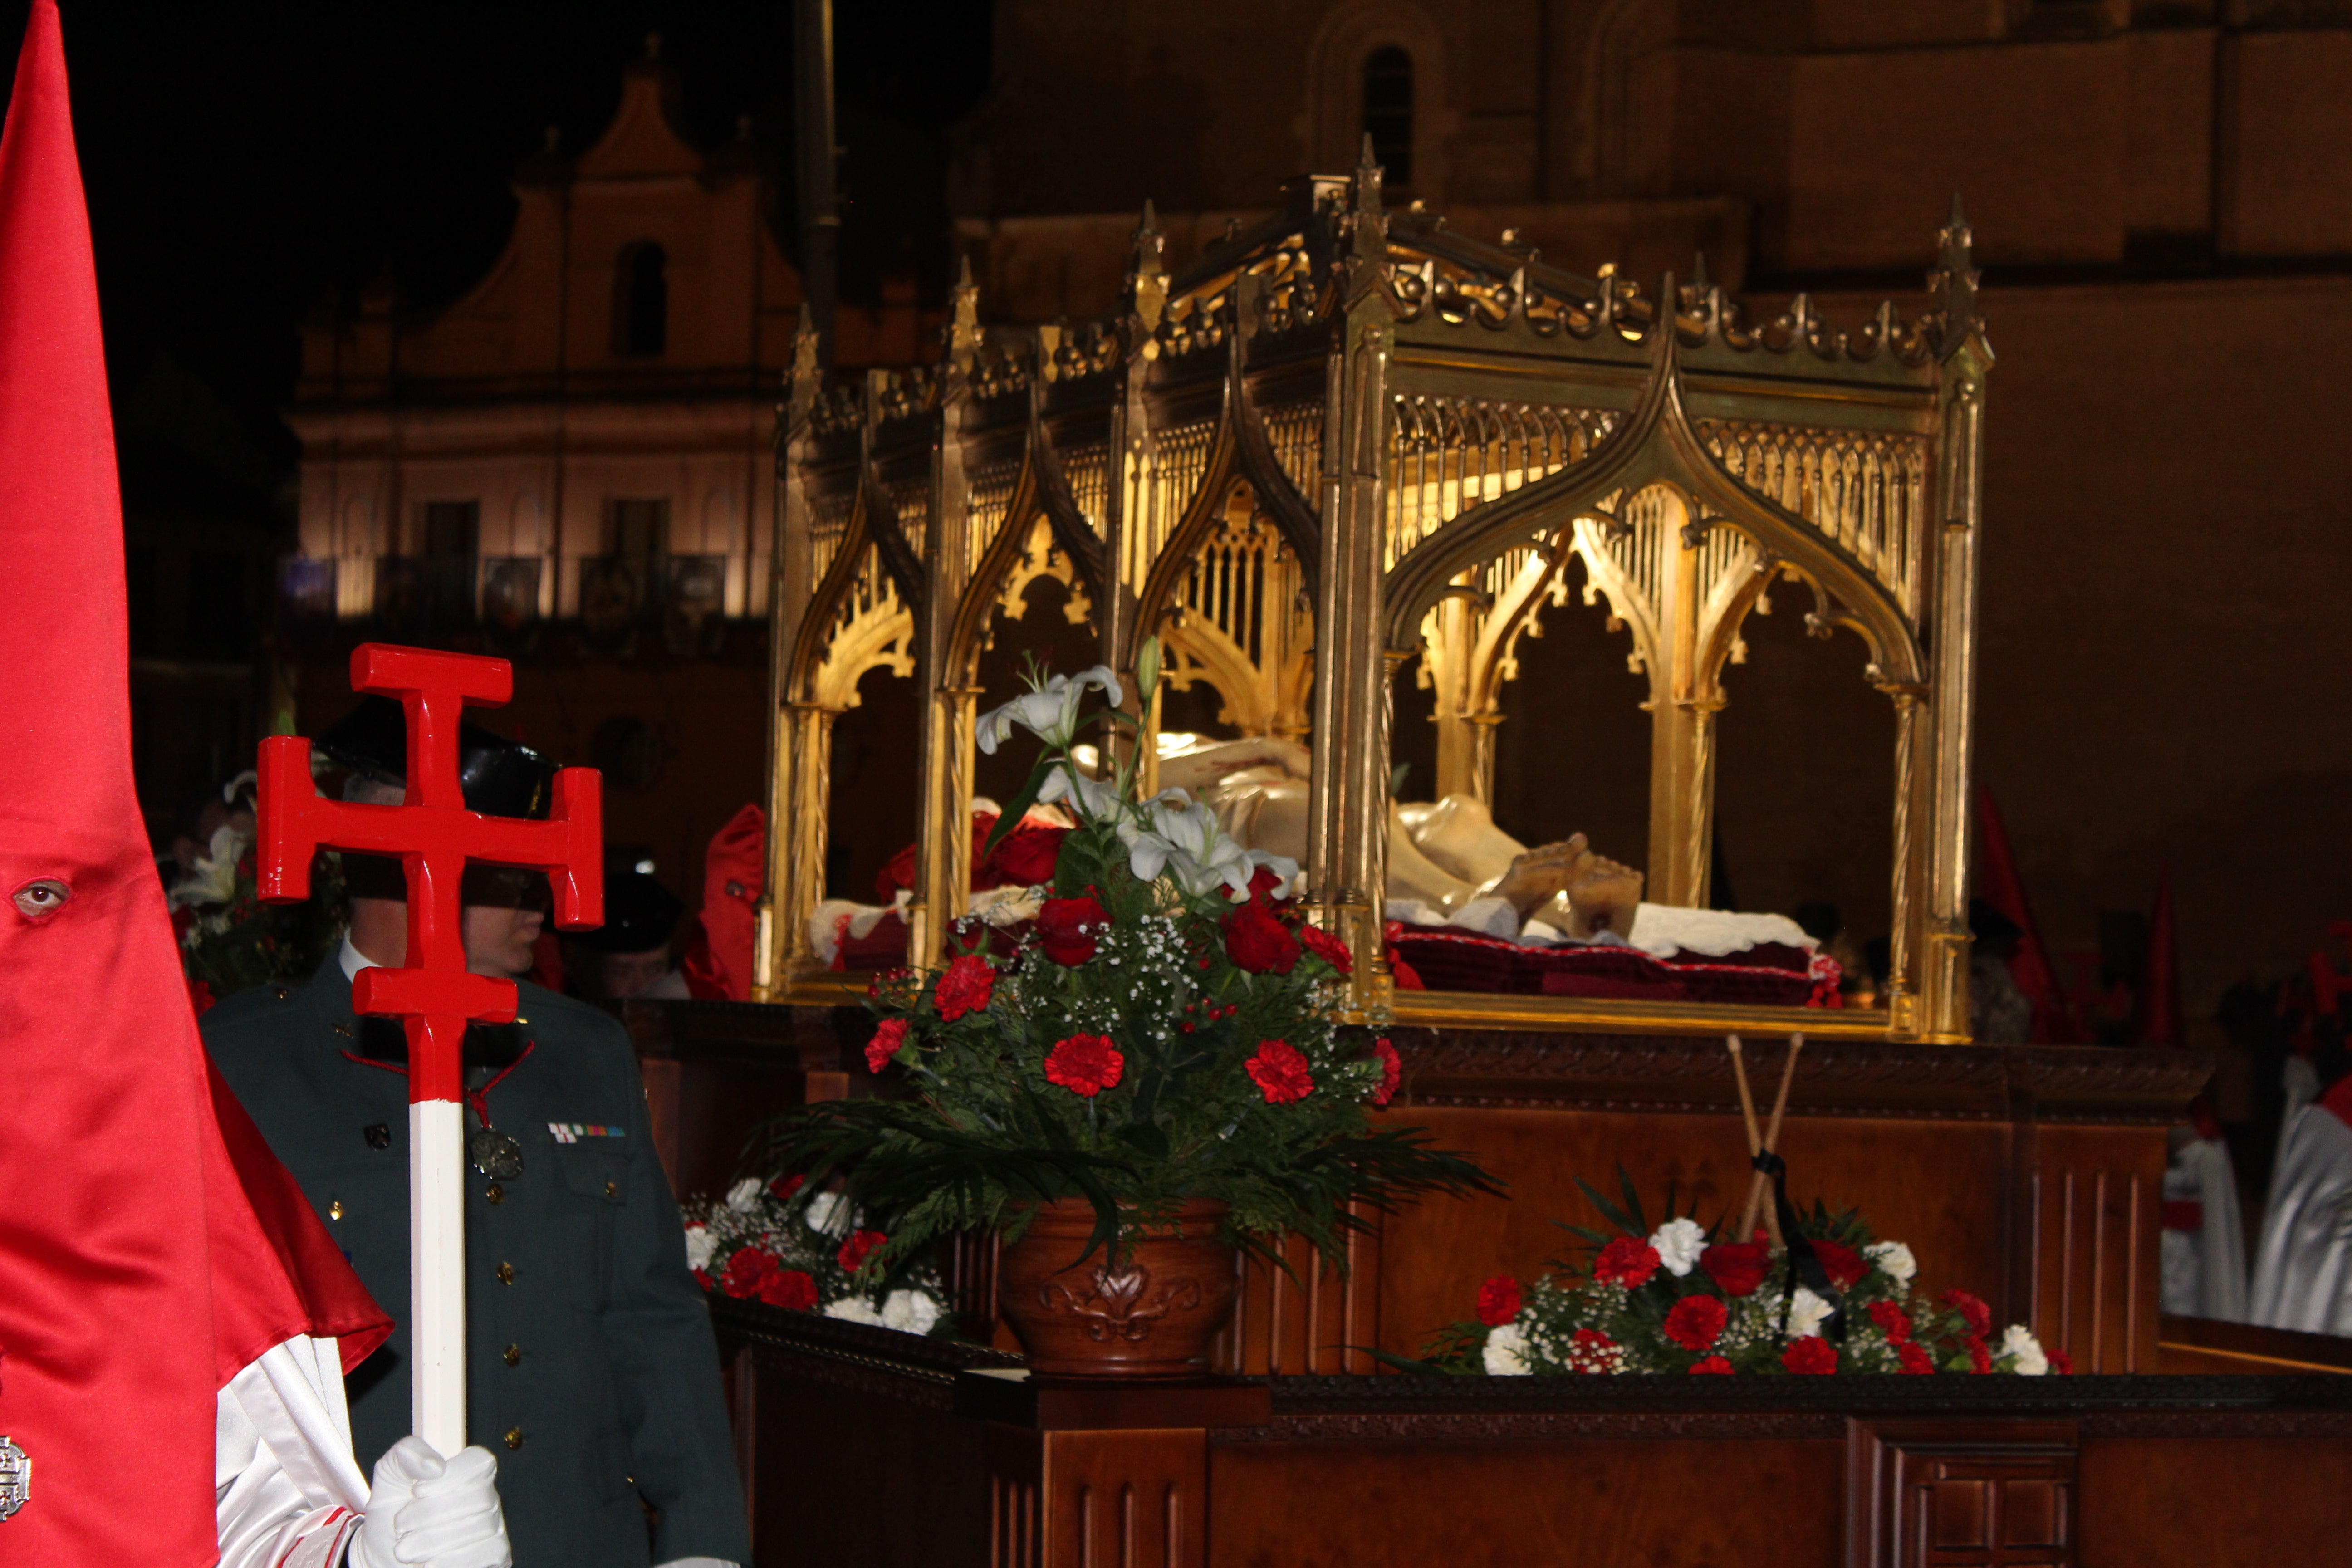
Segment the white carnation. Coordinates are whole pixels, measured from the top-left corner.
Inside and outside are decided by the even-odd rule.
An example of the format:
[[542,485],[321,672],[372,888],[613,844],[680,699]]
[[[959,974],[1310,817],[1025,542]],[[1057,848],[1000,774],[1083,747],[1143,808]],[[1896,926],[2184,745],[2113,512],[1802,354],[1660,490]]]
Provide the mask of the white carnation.
[[2005,1329],[1999,1355],[2014,1359],[2013,1372],[2021,1375],[2043,1375],[2049,1371],[2049,1363],[2045,1352],[2036,1337],[2022,1324],[2014,1324]]
[[1816,1336],[1832,1310],[1832,1303],[1800,1284],[1790,1305],[1788,1321],[1788,1332],[1790,1340]]
[[1657,1252],[1665,1269],[1676,1277],[1687,1276],[1696,1264],[1706,1245],[1706,1231],[1690,1218],[1671,1219],[1650,1237],[1650,1244]]
[[804,1223],[811,1228],[824,1234],[841,1234],[835,1226],[845,1217],[846,1201],[841,1194],[834,1192],[821,1192],[809,1199],[804,1213]]
[[735,1184],[727,1193],[726,1203],[728,1207],[740,1213],[751,1213],[757,1207],[765,1184],[757,1178],[747,1177]]
[[911,1289],[891,1291],[883,1302],[880,1314],[884,1325],[898,1331],[919,1335],[928,1334],[941,1315],[939,1306],[928,1294]]
[[1906,1245],[1898,1241],[1881,1241],[1864,1247],[1864,1255],[1881,1269],[1903,1286],[1907,1287],[1916,1273],[1916,1261]]
[[1531,1373],[1526,1358],[1527,1340],[1524,1331],[1514,1322],[1493,1328],[1486,1341],[1483,1352],[1484,1370],[1490,1375],[1528,1375]]
[[824,1316],[873,1326],[887,1326],[884,1314],[877,1310],[869,1301],[861,1297],[850,1296],[825,1304],[822,1310]]
[[689,1268],[696,1270],[707,1270],[715,1255],[718,1240],[708,1226],[698,1224],[688,1226],[685,1231],[686,1251]]

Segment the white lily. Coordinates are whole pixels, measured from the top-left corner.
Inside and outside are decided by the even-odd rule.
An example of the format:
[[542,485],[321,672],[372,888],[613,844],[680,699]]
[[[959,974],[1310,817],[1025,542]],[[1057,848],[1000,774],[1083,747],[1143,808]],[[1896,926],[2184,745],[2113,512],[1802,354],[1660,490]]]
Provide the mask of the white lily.
[[1122,690],[1112,669],[1099,664],[1074,677],[1051,676],[1030,692],[979,717],[975,740],[982,752],[992,754],[1016,724],[1036,735],[1052,750],[1066,751],[1074,742],[1077,727],[1078,709],[1086,689],[1104,690],[1113,708],[1122,701]]
[[214,833],[206,854],[199,857],[189,872],[171,888],[167,901],[172,908],[228,903],[236,897],[236,868],[248,841],[232,826],[224,825]]
[[1035,797],[1041,805],[1069,800],[1082,815],[1096,821],[1118,816],[1124,799],[1113,784],[1089,777],[1067,765],[1057,765],[1049,771]]
[[1147,827],[1131,821],[1121,822],[1118,833],[1129,850],[1131,873],[1148,883],[1166,873],[1191,895],[1200,896],[1221,885],[1238,896],[1246,896],[1255,866],[1249,855],[1239,844],[1221,833],[1213,812],[1204,805],[1192,803],[1182,790],[1169,790],[1142,805]]

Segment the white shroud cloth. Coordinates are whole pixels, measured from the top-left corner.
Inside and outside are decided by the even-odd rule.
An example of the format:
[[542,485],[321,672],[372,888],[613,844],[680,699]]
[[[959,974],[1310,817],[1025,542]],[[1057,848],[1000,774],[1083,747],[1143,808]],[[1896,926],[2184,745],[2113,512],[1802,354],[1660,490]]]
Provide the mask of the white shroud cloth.
[[218,1394],[215,1470],[221,1568],[335,1568],[364,1510],[370,1488],[354,1460],[337,1341],[299,1336],[280,1343],[245,1367]]
[[2163,1191],[2167,1200],[2195,1202],[2202,1216],[2196,1231],[2164,1229],[2161,1241],[2162,1306],[2168,1312],[2234,1321],[2246,1321],[2247,1295],[2244,1245],[2233,1167],[2226,1144],[2218,1139],[2199,1138],[2182,1144],[2165,1173]]
[[2301,1331],[2352,1335],[2352,1128],[2324,1102],[2303,1106],[2290,1125],[2274,1169],[2270,1204],[2254,1272],[2248,1320],[2255,1323]]

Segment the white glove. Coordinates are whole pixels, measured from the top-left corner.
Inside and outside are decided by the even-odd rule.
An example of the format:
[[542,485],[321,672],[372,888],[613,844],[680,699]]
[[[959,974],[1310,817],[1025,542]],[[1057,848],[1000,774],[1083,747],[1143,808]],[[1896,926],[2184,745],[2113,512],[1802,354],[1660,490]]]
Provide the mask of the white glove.
[[496,1460],[485,1448],[469,1446],[446,1463],[421,1439],[411,1435],[390,1448],[377,1464],[364,1520],[346,1555],[347,1568],[511,1568],[512,1559],[495,1483]]

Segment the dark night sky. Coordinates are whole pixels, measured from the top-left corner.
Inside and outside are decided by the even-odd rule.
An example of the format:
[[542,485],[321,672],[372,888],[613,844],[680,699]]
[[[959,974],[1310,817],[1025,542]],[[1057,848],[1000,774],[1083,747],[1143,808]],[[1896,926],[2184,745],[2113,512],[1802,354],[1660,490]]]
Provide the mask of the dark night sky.
[[[681,73],[687,132],[708,144],[730,140],[745,114],[776,168],[790,171],[793,8],[788,0],[702,0],[690,4],[510,0],[461,5],[358,0],[220,5],[134,0],[60,0],[117,398],[160,351],[171,353],[292,456],[273,413],[289,395],[298,355],[293,323],[332,289],[356,289],[390,263],[405,299],[425,307],[455,298],[496,259],[513,212],[506,179],[552,123],[574,151],[600,133],[617,102],[622,67],[655,30]],[[839,140],[845,147],[843,287],[851,297],[872,290],[884,269],[913,265],[937,288],[947,254],[939,183],[948,129],[986,87],[988,0],[845,0],[837,5]],[[0,0],[0,34],[13,53],[27,7],[20,0]]]

